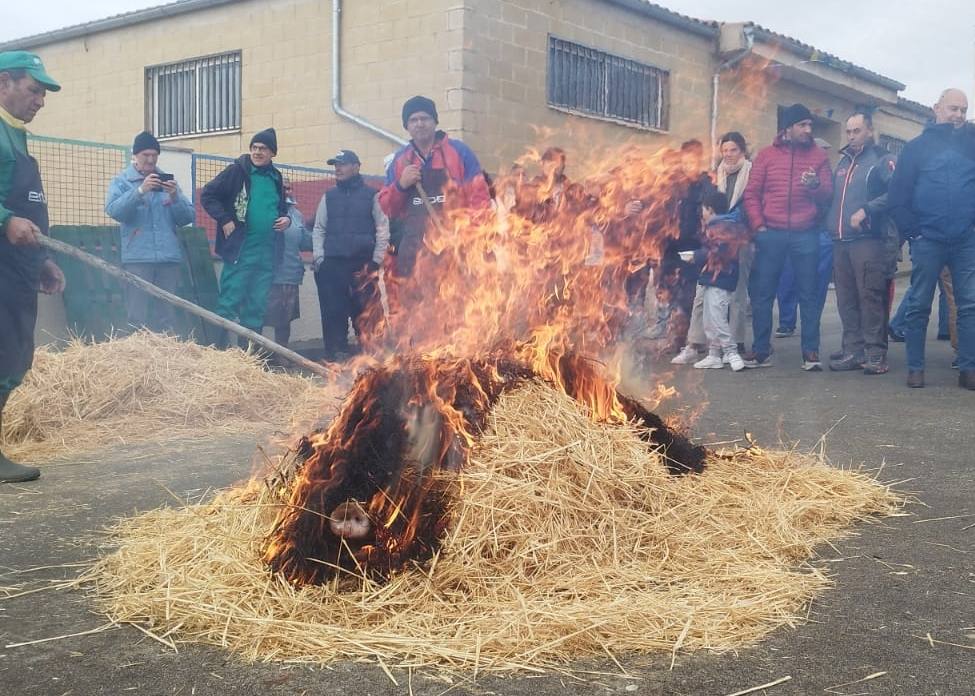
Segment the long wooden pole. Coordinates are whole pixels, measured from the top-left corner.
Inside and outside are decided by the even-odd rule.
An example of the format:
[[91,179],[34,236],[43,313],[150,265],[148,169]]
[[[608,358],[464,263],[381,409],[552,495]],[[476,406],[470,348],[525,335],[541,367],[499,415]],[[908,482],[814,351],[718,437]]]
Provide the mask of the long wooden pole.
[[44,235],[38,235],[39,244],[47,248],[74,258],[140,289],[150,295],[182,309],[208,322],[224,329],[286,359],[290,362],[308,371],[326,378],[333,376],[333,371],[321,364],[309,360],[297,353],[253,331],[169,292],[135,275],[71,245]]

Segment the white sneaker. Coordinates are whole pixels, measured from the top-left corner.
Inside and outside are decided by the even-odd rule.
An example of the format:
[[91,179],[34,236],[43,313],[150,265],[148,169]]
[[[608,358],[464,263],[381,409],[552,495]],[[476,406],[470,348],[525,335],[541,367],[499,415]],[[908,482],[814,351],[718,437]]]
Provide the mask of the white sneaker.
[[721,369],[725,366],[721,357],[716,355],[709,355],[695,363],[694,363],[693,367],[699,369]]
[[743,359],[737,351],[724,354],[723,362],[729,364],[732,370],[736,372],[745,369],[745,364]]
[[699,352],[691,346],[688,345],[683,347],[679,353],[671,360],[671,364],[680,365],[688,365],[697,362],[700,358]]

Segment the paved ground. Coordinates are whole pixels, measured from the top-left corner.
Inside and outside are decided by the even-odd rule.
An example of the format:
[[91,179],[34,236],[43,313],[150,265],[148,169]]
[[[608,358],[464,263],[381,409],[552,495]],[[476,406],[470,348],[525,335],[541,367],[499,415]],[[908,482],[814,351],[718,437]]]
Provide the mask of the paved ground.
[[[10,644],[94,629],[104,623],[79,592],[42,592],[0,602],[0,696],[86,694],[391,694],[410,693],[583,694],[616,693],[722,695],[791,676],[792,680],[768,690],[767,694],[856,694],[969,696],[975,693],[975,475],[972,452],[975,394],[958,389],[946,343],[930,344],[929,388],[909,391],[904,387],[903,344],[891,348],[892,373],[879,378],[853,374],[808,374],[800,372],[798,338],[777,340],[776,367],[746,373],[683,371],[677,379],[685,393],[708,393],[710,404],[695,430],[703,442],[735,438],[746,428],[765,444],[799,442],[810,447],[828,430],[827,451],[837,464],[884,462],[883,480],[905,480],[903,488],[915,492],[920,503],[909,508],[913,515],[864,526],[859,536],[822,551],[821,562],[831,569],[837,585],[813,604],[810,622],[793,630],[779,630],[758,646],[733,655],[680,655],[672,672],[667,659],[632,658],[625,663],[636,679],[605,677],[578,682],[553,677],[479,680],[475,685],[437,681],[397,673],[398,687],[378,668],[349,664],[326,670],[243,664],[216,648],[185,648],[177,655],[130,628],[9,649]],[[167,488],[183,496],[247,477],[254,439],[240,438],[172,449],[126,448],[47,467],[39,483],[0,487],[0,587],[70,576],[71,567],[21,572],[31,568],[79,562],[92,557],[100,529],[114,517],[173,502]],[[838,343],[835,312],[828,306],[823,345],[826,353]],[[594,663],[591,669],[613,673],[613,664]],[[848,684],[878,672],[885,676],[856,684]],[[966,647],[927,642],[928,633],[935,640]]]

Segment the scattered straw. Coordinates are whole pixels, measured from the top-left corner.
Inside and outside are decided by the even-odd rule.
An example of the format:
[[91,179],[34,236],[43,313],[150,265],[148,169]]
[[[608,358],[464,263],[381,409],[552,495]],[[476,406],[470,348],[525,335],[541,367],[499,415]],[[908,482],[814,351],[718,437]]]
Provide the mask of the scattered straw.
[[76,338],[60,348],[41,347],[36,351],[34,365],[23,386],[14,392],[4,413],[3,448],[8,455],[36,460],[117,444],[189,436],[200,433],[225,434],[256,431],[289,423],[296,409],[307,409],[308,400],[324,397],[312,379],[268,371],[257,356],[238,350],[221,351],[150,332],[140,332],[93,345]]
[[103,610],[116,622],[138,622],[176,642],[215,643],[250,659],[319,663],[366,658],[383,666],[489,672],[564,670],[577,658],[701,649],[730,650],[756,641],[778,626],[800,624],[804,605],[829,583],[821,571],[804,564],[817,545],[845,534],[851,524],[870,515],[894,513],[900,502],[897,496],[862,473],[835,469],[810,456],[755,450],[712,459],[703,476],[668,477],[658,455],[649,455],[634,429],[593,424],[574,401],[542,385],[530,385],[502,397],[466,471],[452,484],[457,500],[453,523],[441,554],[431,565],[399,574],[384,586],[349,577],[325,586],[295,589],[262,568],[259,553],[282,500],[257,483],[219,494],[212,502],[180,509],[160,509],[122,522],[115,531],[116,549],[86,575]]

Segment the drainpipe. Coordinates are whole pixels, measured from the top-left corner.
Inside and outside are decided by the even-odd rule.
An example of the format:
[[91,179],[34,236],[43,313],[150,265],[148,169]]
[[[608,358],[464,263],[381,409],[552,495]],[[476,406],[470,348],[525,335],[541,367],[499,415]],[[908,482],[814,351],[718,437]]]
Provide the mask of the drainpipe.
[[336,114],[376,134],[401,146],[407,144],[407,140],[371,122],[344,109],[341,103],[341,88],[340,71],[341,67],[340,50],[341,18],[342,4],[341,0],[333,0],[332,5],[332,107]]
[[717,127],[719,103],[720,76],[723,71],[731,69],[740,63],[750,52],[754,44],[754,34],[751,27],[747,27],[743,30],[746,41],[746,48],[732,58],[719,65],[713,76],[713,95],[711,114],[711,128],[710,132],[712,153],[712,162],[717,162],[718,151],[717,146]]

